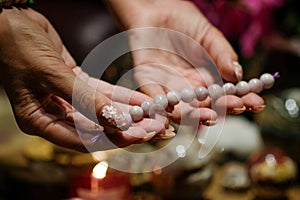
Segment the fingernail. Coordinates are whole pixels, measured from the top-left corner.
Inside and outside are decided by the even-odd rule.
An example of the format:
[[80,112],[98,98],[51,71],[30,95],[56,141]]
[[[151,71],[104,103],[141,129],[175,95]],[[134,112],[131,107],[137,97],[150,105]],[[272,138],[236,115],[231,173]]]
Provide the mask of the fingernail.
[[168,130],[172,131],[173,133],[175,130],[175,128],[171,125],[169,124]]
[[154,131],[147,133],[147,135],[141,139],[145,140],[143,141],[148,141],[149,140],[155,136],[157,132],[155,131]]
[[243,113],[246,109],[246,107],[244,106],[240,108],[233,108],[230,113],[235,114],[239,114]]
[[202,121],[201,124],[207,126],[212,126],[216,124],[218,122],[215,120],[205,120],[207,121]]
[[238,81],[242,80],[243,74],[242,66],[237,62],[235,60],[233,63],[235,75],[237,80]]
[[260,112],[264,110],[266,106],[265,105],[262,105],[258,106],[254,106],[252,109],[253,112]]
[[177,134],[172,131],[167,129],[164,134],[161,134],[157,135],[157,138],[162,139],[169,139],[175,137],[173,136],[177,136],[175,135]]
[[101,115],[102,119],[101,121],[106,125],[113,128],[117,128],[121,130],[127,130],[131,124],[131,119],[129,113],[124,113],[126,112],[120,113],[118,113],[117,109],[113,106],[109,105],[105,105],[101,110]]

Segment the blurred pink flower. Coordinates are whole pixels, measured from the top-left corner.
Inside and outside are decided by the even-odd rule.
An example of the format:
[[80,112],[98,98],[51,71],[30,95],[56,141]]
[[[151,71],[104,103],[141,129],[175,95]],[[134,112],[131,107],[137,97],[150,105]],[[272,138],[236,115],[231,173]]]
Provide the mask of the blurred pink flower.
[[274,30],[273,28],[272,13],[274,9],[278,8],[282,5],[284,0],[237,0],[233,1],[227,0],[192,0],[199,8],[211,22],[213,24],[222,31],[225,36],[230,40],[237,41],[240,47],[242,55],[246,57],[250,57],[254,54],[257,43],[262,39],[266,38],[272,34]]

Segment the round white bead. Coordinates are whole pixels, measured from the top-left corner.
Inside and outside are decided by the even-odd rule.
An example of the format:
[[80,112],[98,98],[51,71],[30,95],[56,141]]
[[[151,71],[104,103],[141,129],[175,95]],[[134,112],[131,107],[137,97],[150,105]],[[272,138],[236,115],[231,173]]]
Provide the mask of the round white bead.
[[173,106],[178,104],[180,101],[181,100],[180,93],[175,91],[170,91],[167,93],[167,97],[169,105]]
[[132,120],[136,122],[137,121],[139,121],[143,118],[144,112],[142,108],[138,106],[133,106],[129,109],[129,113],[131,116]]
[[159,104],[153,104],[150,108],[149,113],[149,117],[155,119],[157,115],[166,116],[167,114],[166,109],[165,111],[165,107],[164,109],[163,106]]
[[158,104],[164,107],[165,108],[166,108],[168,104],[168,100],[166,96],[162,95],[159,95],[154,98],[154,103],[157,104]]
[[208,89],[209,94],[212,99],[216,99],[220,98],[223,94],[223,89],[217,84],[213,84],[209,86]]
[[144,101],[141,105],[142,110],[143,108],[144,115],[149,115],[149,111],[151,107],[154,103],[151,101],[146,101],[148,100]]
[[234,84],[229,82],[227,83],[225,83],[222,87],[225,93],[225,94],[230,95],[234,95],[236,92],[236,88]]
[[254,78],[250,80],[249,83],[250,91],[256,93],[258,93],[262,91],[263,89],[263,84],[261,80],[256,78]]
[[198,100],[201,101],[205,100],[208,96],[209,95],[208,90],[204,87],[201,86],[197,88],[196,87],[195,91],[194,91]]
[[189,88],[185,88],[180,91],[181,99],[182,101],[188,103],[193,101],[193,100],[196,96],[196,95],[193,89]]
[[260,78],[260,80],[261,80],[263,84],[265,89],[269,89],[270,88],[274,85],[275,79],[276,78],[272,77],[274,76],[268,73],[264,73],[266,74],[262,74]]
[[242,96],[250,92],[250,89],[249,84],[245,81],[239,81],[241,82],[237,83],[236,87],[236,91],[237,95]]

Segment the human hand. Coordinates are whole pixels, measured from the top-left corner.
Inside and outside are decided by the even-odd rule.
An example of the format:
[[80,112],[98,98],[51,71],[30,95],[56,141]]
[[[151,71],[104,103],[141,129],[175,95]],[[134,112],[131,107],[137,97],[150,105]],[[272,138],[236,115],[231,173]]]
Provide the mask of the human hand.
[[[64,46],[57,33],[45,17],[31,9],[13,9],[4,9],[0,15],[0,76],[12,106],[16,120],[21,130],[29,134],[40,136],[56,144],[81,151],[91,150],[101,150],[118,147],[123,147],[135,143],[145,142],[158,134],[165,134],[166,121],[151,119],[145,119],[129,127],[129,129],[123,131],[112,126],[101,116],[102,108],[106,105],[115,105],[119,107],[119,112],[128,110],[128,104],[137,104],[149,98],[145,95],[106,83],[89,77],[85,74],[80,72],[74,61]],[[91,135],[103,132],[109,137],[101,138],[95,142],[91,142]],[[99,122],[100,126],[95,129],[95,124]],[[96,121],[91,121],[96,114]],[[109,139],[113,142],[108,144]]]
[[[147,94],[153,97],[159,94],[164,94],[170,90],[180,91],[183,87],[190,87],[195,88],[202,85],[206,87],[213,83],[221,83],[217,75],[210,73],[215,69],[202,68],[203,64],[200,58],[205,58],[202,51],[195,51],[191,45],[190,39],[203,46],[216,65],[221,76],[225,81],[234,82],[241,80],[242,76],[242,67],[236,62],[238,58],[231,46],[219,30],[213,27],[195,6],[192,2],[188,1],[173,0],[157,1],[142,0],[138,1],[134,0],[130,0],[125,3],[117,0],[108,0],[109,3],[115,12],[120,22],[125,29],[134,30],[129,35],[130,44],[135,49],[140,49],[132,52],[135,69],[135,77],[141,90]],[[175,121],[179,122],[184,117],[199,119],[203,122],[214,121],[217,117],[217,113],[211,109],[213,103],[215,108],[221,107],[232,113],[239,114],[246,110],[261,111],[264,107],[264,102],[261,97],[254,93],[250,93],[241,97],[230,95],[223,96],[214,103],[210,99],[200,102],[196,102],[198,109],[193,108],[191,105],[181,104],[175,108],[171,115]],[[172,38],[174,31],[181,35],[177,39]],[[156,27],[161,29],[156,31],[146,27]],[[187,44],[183,41],[182,37],[186,37]],[[190,60],[197,64],[192,66]],[[171,32],[161,31],[163,28]],[[142,47],[153,47],[147,49]]]

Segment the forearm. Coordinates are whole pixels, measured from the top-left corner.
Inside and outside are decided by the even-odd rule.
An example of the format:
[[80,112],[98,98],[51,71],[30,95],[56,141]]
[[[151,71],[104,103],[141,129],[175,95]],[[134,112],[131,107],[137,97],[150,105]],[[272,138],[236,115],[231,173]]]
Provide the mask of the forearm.
[[125,0],[127,1],[121,0],[107,0],[105,1],[113,15],[117,20],[123,29],[128,29],[131,27],[130,22],[131,22],[131,18],[136,18],[137,14],[139,14],[135,11],[138,11],[142,3],[138,1],[134,0]]

